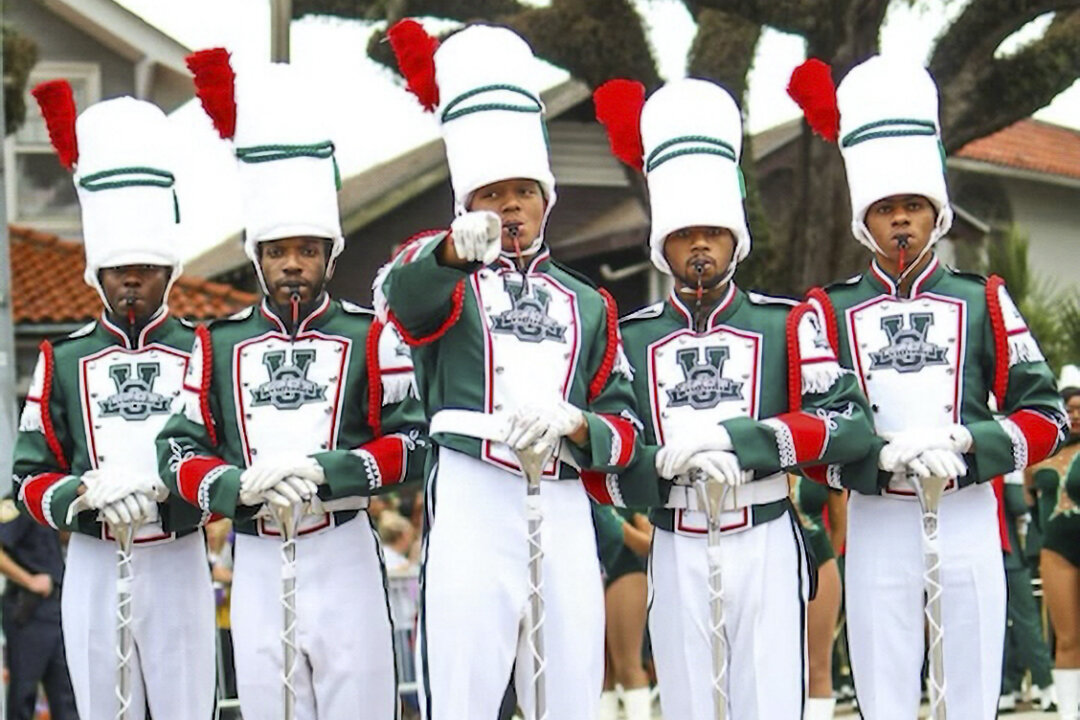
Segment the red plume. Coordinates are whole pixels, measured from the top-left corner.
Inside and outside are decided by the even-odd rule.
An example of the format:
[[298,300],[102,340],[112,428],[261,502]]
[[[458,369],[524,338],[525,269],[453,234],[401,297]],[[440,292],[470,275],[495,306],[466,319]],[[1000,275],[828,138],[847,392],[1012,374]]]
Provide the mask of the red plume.
[[406,81],[408,90],[416,96],[427,111],[434,111],[439,103],[439,89],[436,83],[434,54],[439,44],[438,39],[427,33],[419,23],[411,19],[403,19],[394,24],[388,31],[387,35],[401,72]]
[[229,61],[230,55],[223,47],[194,52],[186,58],[186,63],[193,76],[196,92],[205,111],[223,139],[231,139],[235,134],[235,129],[237,109],[235,99],[235,75]]
[[71,87],[67,80],[60,79],[40,83],[31,90],[38,103],[47,127],[51,142],[58,156],[60,163],[69,171],[73,169],[78,159],[78,148],[75,127],[77,112]]
[[639,171],[643,170],[643,157],[644,153],[640,127],[641,114],[645,98],[645,87],[639,82],[623,79],[613,79],[603,84],[594,91],[593,97],[597,121],[605,126],[613,154],[623,162]]
[[830,66],[817,58],[810,58],[793,71],[787,90],[790,97],[800,106],[811,129],[825,139],[835,143],[839,133],[839,111],[837,106],[836,91]]

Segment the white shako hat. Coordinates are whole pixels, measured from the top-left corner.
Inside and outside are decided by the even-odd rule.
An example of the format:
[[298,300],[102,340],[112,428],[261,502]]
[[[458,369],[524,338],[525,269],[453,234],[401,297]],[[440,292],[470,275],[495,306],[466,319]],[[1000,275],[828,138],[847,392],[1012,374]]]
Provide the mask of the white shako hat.
[[245,230],[245,252],[259,270],[257,243],[297,236],[321,237],[332,241],[330,261],[331,265],[344,248],[337,197],[340,181],[328,119],[330,111],[325,100],[296,66],[272,63],[243,68],[239,74],[234,74],[226,50],[218,48],[195,53],[186,60],[194,76],[197,94],[222,138],[232,139],[241,181]]
[[679,79],[666,84],[652,94],[642,107],[640,123],[644,165],[651,210],[650,255],[655,266],[663,272],[671,274],[664,252],[664,240],[672,232],[692,226],[713,226],[730,229],[737,243],[728,275],[733,273],[736,264],[748,256],[752,244],[744,207],[745,187],[739,163],[743,137],[740,111],[731,95],[716,83],[698,79]]
[[167,118],[156,105],[126,96],[99,102],[77,116],[72,91],[65,79],[40,84],[32,92],[37,98],[61,163],[72,171],[80,206],[86,263],[84,279],[108,303],[98,277],[100,269],[140,264],[171,267],[170,287],[183,270],[178,252],[181,242],[180,212],[175,189],[174,141]]
[[1061,391],[1067,388],[1076,388],[1080,389],[1080,367],[1074,364],[1067,364],[1062,367],[1058,383],[1058,389]]
[[945,154],[940,135],[937,86],[927,70],[920,65],[904,58],[878,55],[852,68],[836,89],[839,124],[838,141],[845,165],[852,210],[852,230],[857,240],[872,250],[879,250],[865,223],[866,212],[873,202],[895,195],[914,194],[928,197],[937,211],[937,219],[928,248],[945,235],[951,227],[953,214],[949,201],[945,172]]
[[556,200],[555,179],[551,169],[544,107],[536,79],[539,63],[527,42],[508,28],[485,25],[472,25],[454,34],[440,44],[409,18],[398,23],[387,33],[409,88],[438,119],[446,150],[457,215],[465,212],[471,195],[482,186],[515,178],[533,179],[540,184],[546,201],[545,220]]

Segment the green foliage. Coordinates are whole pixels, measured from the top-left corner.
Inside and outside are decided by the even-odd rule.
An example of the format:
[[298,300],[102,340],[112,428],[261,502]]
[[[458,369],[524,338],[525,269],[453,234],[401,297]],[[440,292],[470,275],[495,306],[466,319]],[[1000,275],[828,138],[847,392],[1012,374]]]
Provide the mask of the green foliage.
[[992,236],[987,248],[989,273],[1000,275],[1005,281],[1010,295],[1016,303],[1055,374],[1059,372],[1062,365],[1080,361],[1080,295],[1075,292],[1061,292],[1031,272],[1028,263],[1029,238],[1015,225],[1011,225],[1004,234]]
[[37,60],[37,47],[33,41],[14,30],[11,26],[4,24],[2,28],[5,132],[10,135],[21,127],[25,119],[26,109],[25,103],[26,87],[29,74]]

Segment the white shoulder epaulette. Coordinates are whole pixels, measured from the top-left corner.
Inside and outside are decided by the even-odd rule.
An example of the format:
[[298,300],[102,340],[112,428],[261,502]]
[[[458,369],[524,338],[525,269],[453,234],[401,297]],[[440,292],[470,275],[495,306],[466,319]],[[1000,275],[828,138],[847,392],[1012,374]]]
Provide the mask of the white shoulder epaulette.
[[664,300],[647,306],[624,316],[620,319],[620,323],[629,321],[654,318],[662,314],[664,307]]
[[198,322],[191,320],[187,318],[177,318],[181,325],[193,330],[197,328]]
[[93,321],[79,328],[65,337],[74,339],[85,336],[91,333],[96,326],[96,321]]
[[351,314],[370,315],[374,315],[374,311],[371,309],[352,302],[347,300],[339,300],[340,304],[343,311]]
[[251,316],[256,306],[248,306],[225,318],[226,320],[235,321],[244,320]]
[[798,305],[798,301],[791,298],[777,296],[767,295],[751,291],[746,293],[748,299],[755,304],[763,305],[770,304],[782,305],[792,307]]

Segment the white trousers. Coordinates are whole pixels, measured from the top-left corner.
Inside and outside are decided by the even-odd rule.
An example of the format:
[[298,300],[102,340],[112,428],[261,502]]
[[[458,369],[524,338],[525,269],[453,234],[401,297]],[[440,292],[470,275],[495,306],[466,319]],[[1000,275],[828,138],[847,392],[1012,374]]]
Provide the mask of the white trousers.
[[[379,545],[366,512],[360,512],[354,519],[337,527],[296,540],[296,634],[299,656],[294,677],[297,720],[338,720],[342,718],[385,720],[396,718],[398,709],[391,621]],[[278,538],[237,534],[231,602],[231,620],[239,700],[244,718],[271,720],[282,717],[283,671],[281,584],[282,543]]]
[[[852,493],[849,503],[845,589],[850,653],[860,711],[867,720],[908,720],[916,716],[920,698],[920,674],[925,653],[923,599],[924,592],[921,511],[918,501]],[[996,500],[990,483],[970,486],[942,497],[940,508],[940,541],[942,557],[944,648],[947,710],[950,717],[978,720],[995,717],[1001,677],[1006,610],[1006,586],[998,529]]]
[[[422,575],[418,659],[421,681],[420,706],[426,720],[495,719],[516,659],[515,683],[519,701],[528,718],[533,718],[532,661],[524,630],[529,594],[526,483],[519,474],[502,470],[452,450],[440,448],[438,472],[428,487],[429,524]],[[543,588],[546,615],[543,632],[545,646],[547,717],[553,720],[594,720],[603,681],[604,624],[603,591],[588,497],[580,481],[544,481],[541,491],[542,510]]]
[[[728,717],[734,720],[801,720],[807,688],[806,644],[805,639],[809,578],[802,538],[787,514],[766,524],[721,537],[721,547],[726,637],[729,645],[728,690]],[[649,628],[664,717],[685,720],[713,720],[712,674],[713,670],[708,575],[707,540],[702,536],[686,536],[659,529],[655,530],[650,561],[650,597]]]
[[[133,644],[131,720],[144,720],[147,703],[154,720],[208,720],[213,712],[215,681],[215,639],[214,598],[202,532],[197,532],[171,542],[152,545],[136,545],[133,550],[132,613]],[[62,598],[62,622],[67,662],[81,720],[113,720],[117,712],[116,606],[117,544],[76,533],[69,542]]]

